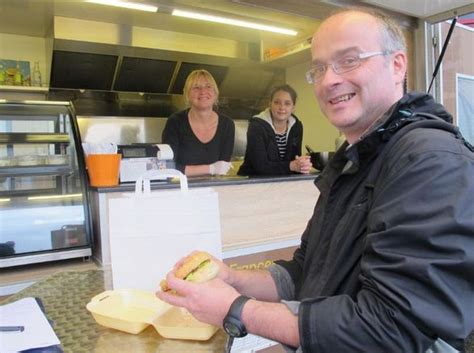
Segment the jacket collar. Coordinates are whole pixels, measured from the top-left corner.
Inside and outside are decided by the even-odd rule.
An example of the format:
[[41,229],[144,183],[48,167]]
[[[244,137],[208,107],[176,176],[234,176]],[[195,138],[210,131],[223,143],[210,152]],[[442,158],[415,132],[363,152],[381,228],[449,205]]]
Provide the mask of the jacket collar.
[[[255,119],[259,119],[263,121],[269,125],[275,133],[275,129],[274,127],[270,108],[266,108],[266,109],[253,117]],[[287,136],[289,132],[298,119],[296,117],[294,114],[291,114],[288,121]]]
[[423,93],[415,92],[406,94],[397,102],[382,116],[371,125],[355,144],[350,145],[346,142],[338,149],[325,170],[332,169],[337,173],[346,174],[352,174],[358,171],[362,163],[377,155],[379,151],[392,136],[403,127],[412,122],[429,119],[422,114],[428,113],[435,116],[447,123],[452,123],[452,116],[445,109],[442,105],[435,102],[432,96]]

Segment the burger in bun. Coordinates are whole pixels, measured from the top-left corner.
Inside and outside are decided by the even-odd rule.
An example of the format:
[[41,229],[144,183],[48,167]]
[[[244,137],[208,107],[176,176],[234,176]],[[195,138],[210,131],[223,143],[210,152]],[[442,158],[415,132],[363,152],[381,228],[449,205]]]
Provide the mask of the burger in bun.
[[[176,277],[184,280],[198,283],[210,280],[216,277],[219,271],[219,267],[218,265],[207,252],[197,251],[186,257],[180,266],[176,269],[175,274]],[[162,291],[170,291],[166,278],[159,283]]]

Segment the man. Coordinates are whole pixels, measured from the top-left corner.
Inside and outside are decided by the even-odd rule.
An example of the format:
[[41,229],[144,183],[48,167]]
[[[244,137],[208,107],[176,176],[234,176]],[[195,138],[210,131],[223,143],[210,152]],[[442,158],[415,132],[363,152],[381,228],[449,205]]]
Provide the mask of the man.
[[[237,334],[245,328],[252,333],[268,337],[303,352],[453,352],[463,349],[463,341],[474,327],[474,153],[450,123],[451,116],[429,96],[422,94],[402,94],[407,64],[406,48],[400,29],[382,14],[363,10],[349,10],[330,17],[321,24],[312,41],[312,68],[307,75],[323,112],[334,126],[345,134],[346,140],[315,184],[321,192],[313,216],[291,261],[279,261],[267,271],[235,271],[221,263],[218,278],[202,284],[195,284],[177,279],[172,272],[168,275],[169,286],[179,295],[158,292],[158,296],[169,303],[187,308],[200,320],[221,326],[232,304],[231,314],[236,318]],[[242,294],[256,299],[242,298]]]

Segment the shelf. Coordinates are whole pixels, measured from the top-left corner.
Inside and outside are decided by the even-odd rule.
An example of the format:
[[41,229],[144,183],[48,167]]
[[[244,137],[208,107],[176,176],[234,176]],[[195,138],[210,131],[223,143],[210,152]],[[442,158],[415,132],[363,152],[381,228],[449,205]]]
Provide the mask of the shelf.
[[281,68],[286,68],[311,61],[311,50],[312,36],[308,36],[308,37],[300,39],[285,48],[275,47],[269,47],[265,49],[265,57],[262,58],[262,63],[266,66],[276,67]]
[[[14,198],[6,202],[2,202],[0,206],[1,206],[2,210],[8,209],[20,205],[23,207],[29,204],[31,207],[31,204],[27,198],[33,196],[38,196],[48,194],[53,195],[57,193],[57,188],[45,188],[41,189],[32,189],[6,190],[0,191],[0,198]],[[46,203],[50,203],[49,201]]]
[[7,177],[36,176],[59,175],[66,175],[74,173],[72,169],[69,165],[64,165],[49,165],[27,166],[22,166],[4,167],[0,168],[0,177]]
[[19,92],[23,92],[28,93],[26,92],[35,93],[45,93],[49,91],[49,87],[45,87],[27,86],[14,86],[0,85],[0,91]]
[[[57,188],[45,188],[41,189],[30,189],[8,190],[0,191],[0,198],[4,200],[8,198],[9,200],[0,203],[0,211],[10,210],[16,208],[20,209],[29,208],[31,209],[44,207],[45,205],[52,206],[60,206],[65,205],[78,206],[82,204],[82,196],[75,196],[67,197],[67,194],[59,194]],[[77,195],[81,195],[79,192]]]
[[311,45],[307,44],[297,49],[290,51],[284,53],[278,56],[263,60],[264,65],[272,66],[277,67],[284,68],[302,63],[311,61],[311,55],[310,51]]
[[69,143],[70,139],[69,134],[63,133],[0,133],[0,143],[5,144],[15,144],[42,143]]

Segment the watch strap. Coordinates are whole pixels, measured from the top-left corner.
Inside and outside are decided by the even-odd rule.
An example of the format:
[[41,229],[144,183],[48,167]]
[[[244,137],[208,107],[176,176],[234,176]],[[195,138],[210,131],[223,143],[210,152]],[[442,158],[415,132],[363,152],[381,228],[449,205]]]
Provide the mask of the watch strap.
[[[242,295],[238,296],[232,303],[226,316],[223,323],[224,328],[228,334],[234,337],[242,337],[248,334],[244,324],[242,323],[241,318],[242,311],[244,306],[247,301],[254,298]],[[226,329],[230,323],[232,325],[239,331],[237,332],[232,332]]]

